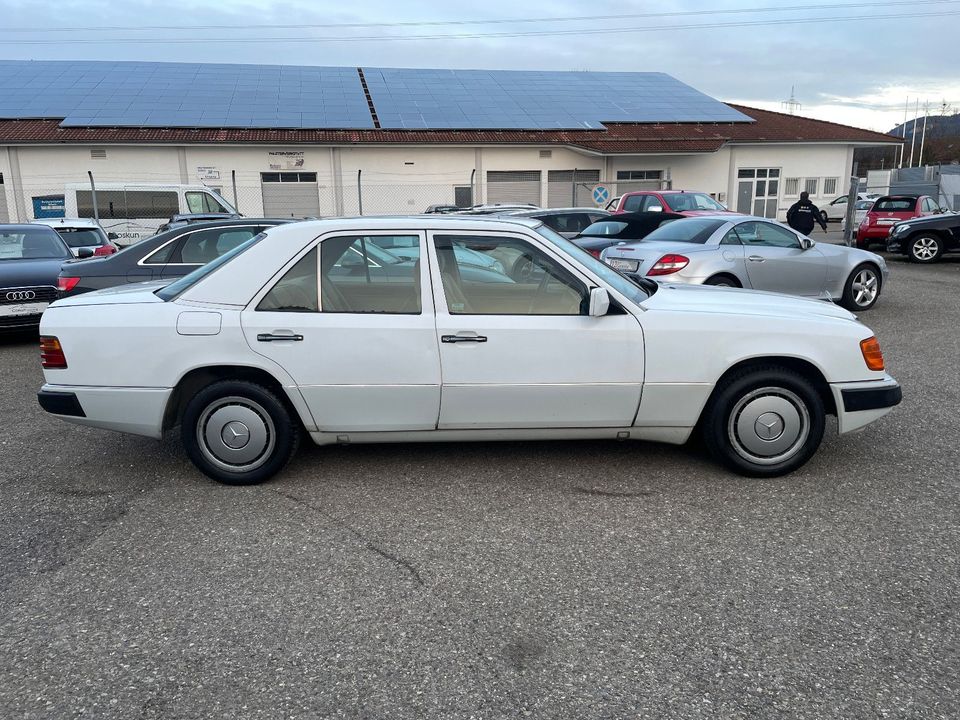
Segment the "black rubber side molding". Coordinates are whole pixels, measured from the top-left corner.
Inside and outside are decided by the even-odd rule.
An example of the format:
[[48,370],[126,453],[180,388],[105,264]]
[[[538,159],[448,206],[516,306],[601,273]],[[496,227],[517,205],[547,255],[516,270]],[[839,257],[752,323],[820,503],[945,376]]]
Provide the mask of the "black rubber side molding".
[[880,409],[897,406],[902,400],[902,391],[899,385],[877,389],[842,389],[842,396],[845,412],[855,412]]
[[85,417],[85,413],[82,408],[77,397],[74,393],[45,391],[42,390],[38,392],[38,401],[41,407],[49,413],[58,415],[80,417]]

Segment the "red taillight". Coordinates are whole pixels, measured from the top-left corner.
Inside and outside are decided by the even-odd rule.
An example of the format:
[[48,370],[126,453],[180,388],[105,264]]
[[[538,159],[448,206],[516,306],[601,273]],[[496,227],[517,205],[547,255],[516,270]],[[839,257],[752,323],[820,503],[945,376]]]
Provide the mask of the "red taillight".
[[660,258],[651,268],[647,273],[647,276],[658,276],[672,274],[681,270],[689,264],[689,259],[684,256],[676,254],[667,254]]
[[61,292],[68,292],[74,289],[80,281],[80,277],[70,277],[58,276],[58,290]]
[[590,249],[592,250],[587,250],[588,253],[598,259],[600,259],[601,255],[601,251]]
[[57,337],[53,336],[40,336],[40,354],[42,367],[46,369],[63,369],[67,368],[67,362],[62,347]]
[[117,252],[117,248],[112,245],[102,245],[97,247],[94,251],[94,256],[107,256],[113,254]]

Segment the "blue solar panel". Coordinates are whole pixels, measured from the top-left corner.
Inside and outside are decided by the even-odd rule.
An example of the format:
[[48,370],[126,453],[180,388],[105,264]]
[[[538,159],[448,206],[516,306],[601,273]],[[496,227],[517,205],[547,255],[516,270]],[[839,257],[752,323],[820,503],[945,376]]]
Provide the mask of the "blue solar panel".
[[62,126],[209,127],[330,128],[366,129],[375,127],[356,68],[213,64],[128,62],[0,61],[0,118],[62,118]]
[[447,129],[602,129],[605,122],[752,122],[751,118],[663,73],[446,70],[364,68],[364,75],[381,127],[391,129],[422,128]]

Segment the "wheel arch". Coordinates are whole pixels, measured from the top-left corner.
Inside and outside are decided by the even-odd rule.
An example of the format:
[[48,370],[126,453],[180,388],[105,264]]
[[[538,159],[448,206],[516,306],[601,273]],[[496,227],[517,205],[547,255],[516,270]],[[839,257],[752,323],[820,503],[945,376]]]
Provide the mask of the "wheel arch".
[[719,278],[725,278],[731,280],[735,285],[737,287],[742,289],[744,286],[741,280],[734,274],[727,271],[721,271],[713,274],[704,281],[704,285],[710,284],[710,281]]
[[[302,429],[309,430],[308,423],[312,426],[312,418],[303,416],[301,409],[281,382],[270,372],[260,367],[240,365],[210,365],[194,368],[184,374],[175,385],[165,408],[162,427],[164,431],[176,426],[181,420],[189,400],[205,387],[215,382],[225,380],[241,380],[255,383],[263,386],[274,392],[300,424]],[[304,406],[303,412],[308,412]]]

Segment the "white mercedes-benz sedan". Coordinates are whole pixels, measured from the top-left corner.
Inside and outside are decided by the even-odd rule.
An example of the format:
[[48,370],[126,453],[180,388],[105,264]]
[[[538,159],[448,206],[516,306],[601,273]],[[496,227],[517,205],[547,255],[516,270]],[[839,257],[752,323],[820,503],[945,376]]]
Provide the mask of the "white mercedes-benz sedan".
[[[318,444],[378,442],[611,438],[685,443],[696,428],[715,457],[734,471],[753,476],[779,476],[802,466],[820,446],[827,415],[836,415],[841,434],[884,416],[901,398],[900,386],[886,373],[878,341],[848,312],[829,303],[761,292],[629,280],[534,219],[423,216],[333,219],[276,226],[175,282],[135,284],[55,301],[41,318],[41,358],[46,378],[38,399],[45,410],[71,422],[157,438],[179,424],[185,449],[200,471],[227,484],[264,482],[283,468],[306,433]],[[511,273],[520,263],[528,272]]]

